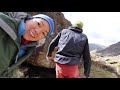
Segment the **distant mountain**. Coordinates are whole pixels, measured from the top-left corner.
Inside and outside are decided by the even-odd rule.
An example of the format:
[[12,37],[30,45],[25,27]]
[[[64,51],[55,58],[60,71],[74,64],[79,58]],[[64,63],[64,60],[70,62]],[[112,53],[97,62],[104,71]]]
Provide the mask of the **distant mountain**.
[[101,53],[103,57],[104,56],[115,56],[120,55],[120,42],[113,44],[103,50],[102,50],[97,53]]
[[100,51],[106,48],[105,46],[99,44],[91,43],[89,45],[90,51],[97,49],[97,51]]

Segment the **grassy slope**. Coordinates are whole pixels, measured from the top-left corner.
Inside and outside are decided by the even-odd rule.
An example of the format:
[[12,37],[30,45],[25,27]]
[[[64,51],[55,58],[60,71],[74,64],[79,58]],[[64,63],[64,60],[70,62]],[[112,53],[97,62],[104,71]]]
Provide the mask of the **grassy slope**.
[[[105,69],[100,68],[100,67],[93,64],[92,63],[91,69],[90,78],[117,78],[117,76],[113,73],[112,73]],[[81,68],[80,73],[81,77],[83,77],[83,68]]]

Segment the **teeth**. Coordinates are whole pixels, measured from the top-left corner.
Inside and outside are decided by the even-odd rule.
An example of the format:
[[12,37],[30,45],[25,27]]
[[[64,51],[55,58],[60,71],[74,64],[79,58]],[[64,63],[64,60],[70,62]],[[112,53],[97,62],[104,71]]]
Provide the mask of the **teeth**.
[[30,31],[30,35],[31,34],[33,38],[35,38],[34,34]]

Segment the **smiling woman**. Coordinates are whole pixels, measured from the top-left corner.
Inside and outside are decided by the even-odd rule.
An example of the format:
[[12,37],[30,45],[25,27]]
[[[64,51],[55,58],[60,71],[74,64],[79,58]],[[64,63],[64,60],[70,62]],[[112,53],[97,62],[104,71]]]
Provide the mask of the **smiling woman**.
[[[0,12],[0,35],[0,55],[0,77],[11,77],[15,69],[25,61],[26,61],[31,54],[32,54],[36,47],[38,47],[42,45],[44,41],[42,40],[46,38],[46,37],[44,36],[49,35],[54,31],[54,24],[53,19],[48,16],[43,14],[39,14],[34,16],[30,16],[26,14],[23,12],[5,12],[7,13]],[[19,16],[19,20],[18,18]]]
[[23,36],[26,40],[33,41],[38,41],[43,38],[49,33],[50,27],[47,21],[43,19],[39,18],[33,18],[35,19],[28,20],[26,21],[25,26],[27,31],[25,32]]

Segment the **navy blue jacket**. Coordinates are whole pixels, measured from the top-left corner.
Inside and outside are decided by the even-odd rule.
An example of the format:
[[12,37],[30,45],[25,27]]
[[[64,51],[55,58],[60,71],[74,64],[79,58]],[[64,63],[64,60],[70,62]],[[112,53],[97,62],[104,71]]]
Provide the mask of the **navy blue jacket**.
[[82,33],[82,29],[79,29],[81,28],[70,26],[72,27],[70,27],[67,29],[63,29],[51,42],[48,49],[47,56],[51,56],[53,51],[56,46],[58,47],[57,50],[57,52],[55,56],[54,61],[61,64],[66,64],[71,65],[80,64],[81,57],[83,58],[84,64],[84,70],[85,68],[84,73],[85,73],[89,75],[90,72],[91,62],[90,54],[89,49],[88,39],[86,35]]

